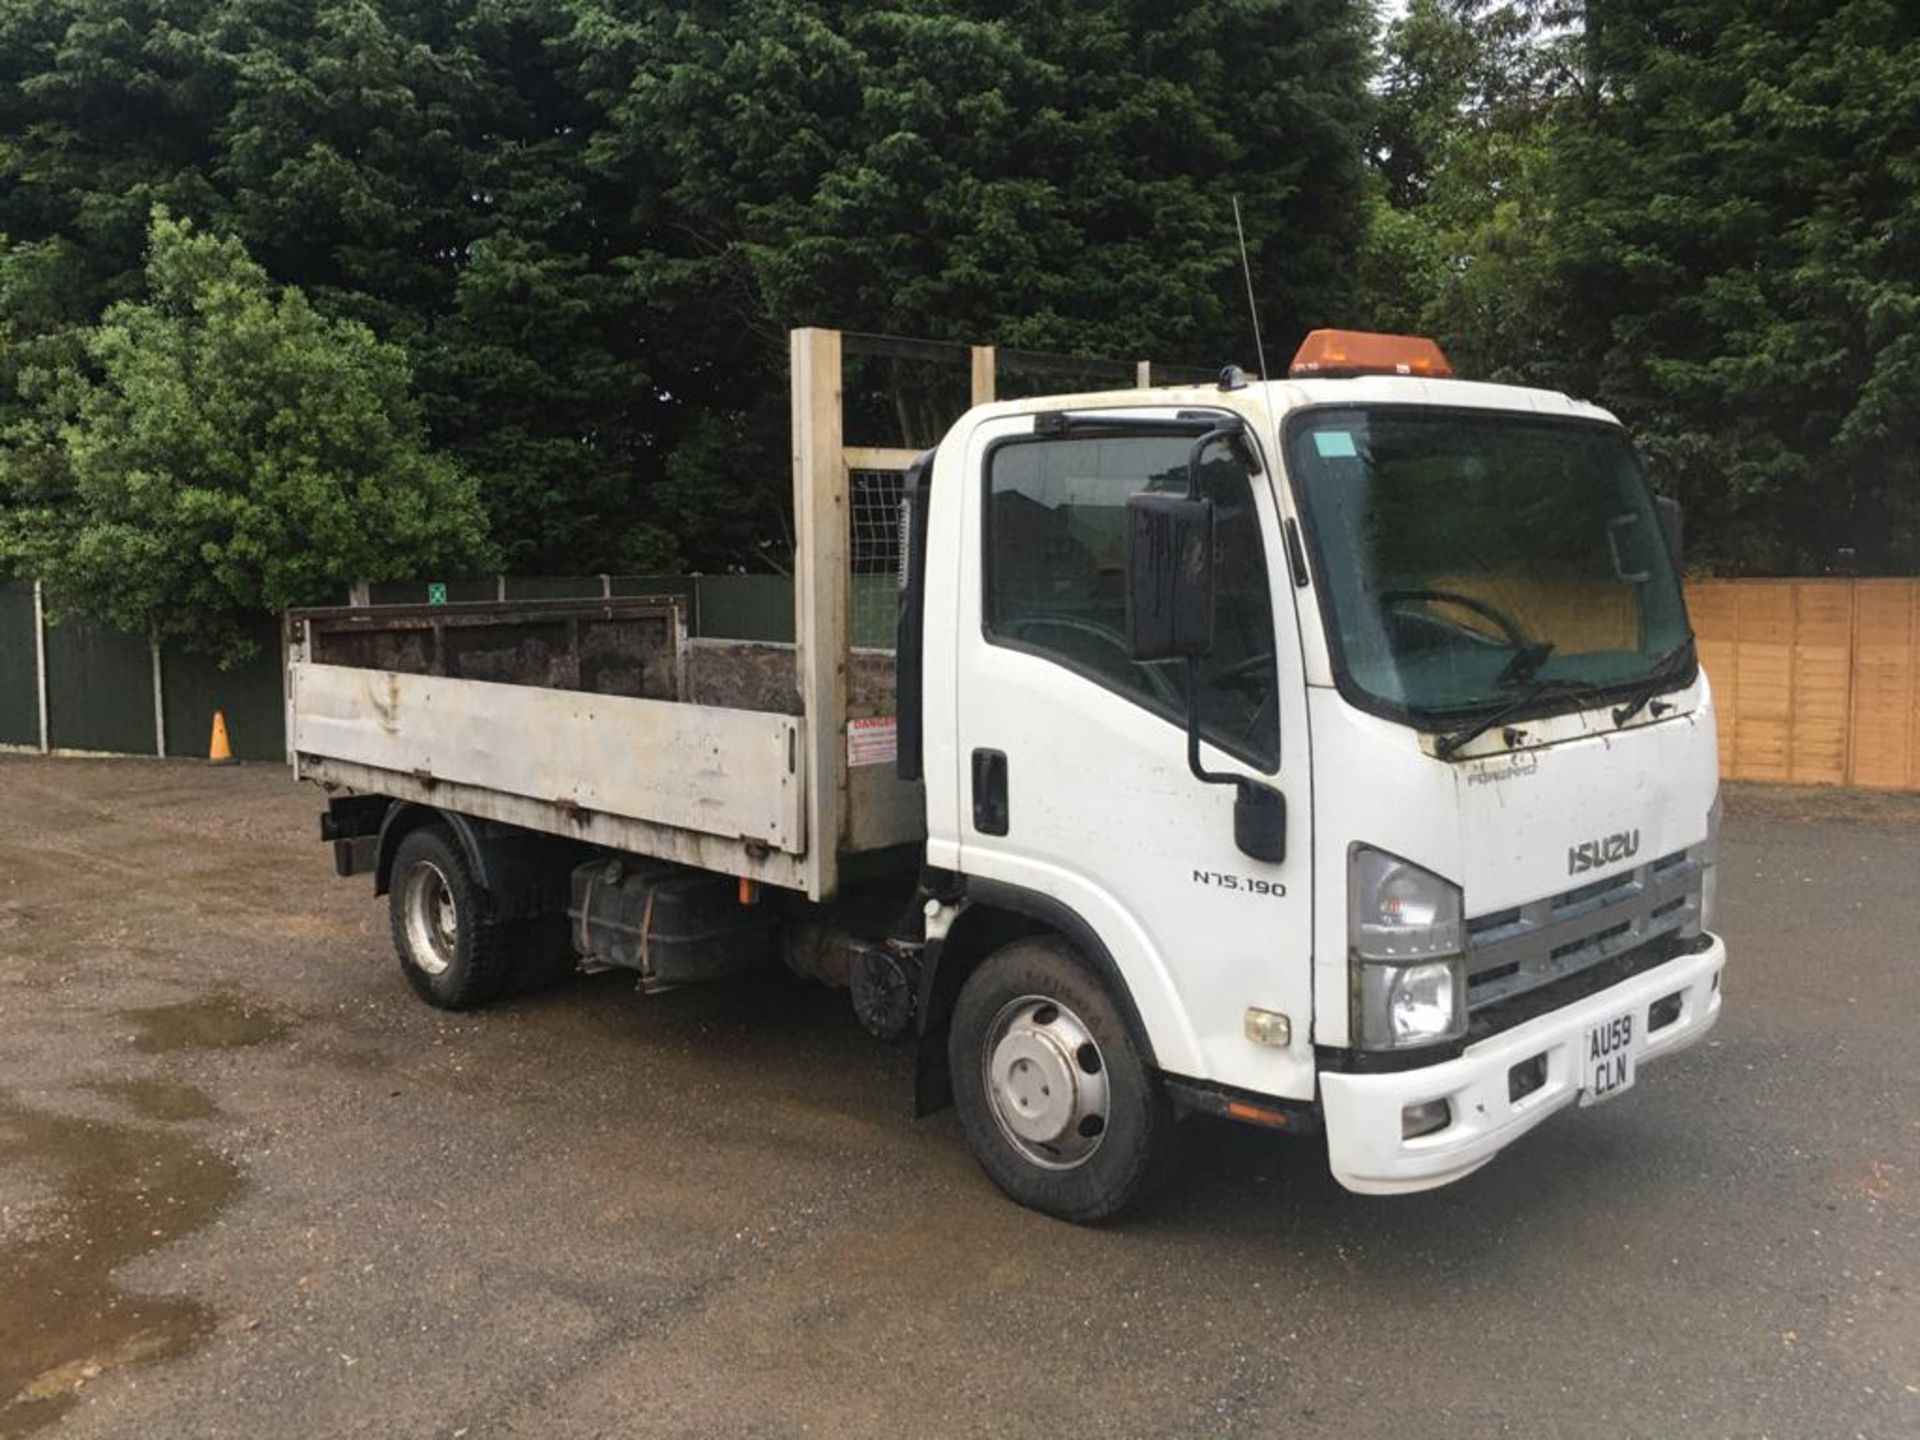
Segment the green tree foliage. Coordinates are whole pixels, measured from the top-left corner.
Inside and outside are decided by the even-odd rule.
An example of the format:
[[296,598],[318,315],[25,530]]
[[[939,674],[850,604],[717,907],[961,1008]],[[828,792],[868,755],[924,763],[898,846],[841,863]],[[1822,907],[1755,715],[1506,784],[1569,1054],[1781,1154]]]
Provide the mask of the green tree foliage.
[[490,558],[476,488],[448,457],[429,453],[411,394],[405,353],[357,322],[324,317],[295,288],[276,289],[236,240],[205,234],[156,210],[142,298],[112,303],[98,324],[73,334],[72,363],[26,366],[18,381],[23,400],[0,443],[0,564],[45,579],[59,608],[90,614],[157,639],[177,637],[228,662],[251,654],[250,621],[267,611],[328,599],[354,580],[463,570]]
[[0,420],[15,391],[9,378],[140,287],[144,221],[154,202],[240,240],[276,282],[298,286],[322,315],[358,320],[408,352],[431,441],[475,476],[505,564],[527,572],[754,564],[785,532],[784,331],[797,322],[1198,363],[1250,362],[1227,197],[1242,193],[1271,334],[1341,318],[1360,227],[1368,16],[1364,0],[1069,0],[739,0],[0,0],[0,232],[10,237],[0,314],[13,342],[0,364]]
[[624,21],[585,6],[575,40],[609,123],[594,139],[592,159],[619,186],[662,197],[674,224],[634,269],[661,296],[690,291],[708,312],[778,348],[792,321],[976,340],[986,325],[999,344],[1129,355],[1173,341],[1214,354],[1246,344],[1228,196],[1243,194],[1265,299],[1286,331],[1336,304],[1359,169],[1354,151],[1366,54],[1361,10],[1338,0],[1224,6],[1199,0],[1146,6],[1094,3],[891,5],[712,0],[633,7]]
[[1389,34],[1374,148],[1383,201],[1369,237],[1366,280],[1378,312],[1437,332],[1466,373],[1556,385],[1608,404],[1632,425],[1660,484],[1687,502],[1694,564],[1705,569],[1752,573],[1920,570],[1920,34],[1920,12],[1889,0],[1591,0],[1569,15],[1550,5],[1489,5],[1479,0],[1417,0]]
[[1870,570],[1920,570],[1920,11],[1892,0],[1694,0],[1678,4],[1596,0],[1589,8],[1590,95],[1554,136],[1563,217],[1552,260],[1584,382],[1634,418],[1654,462],[1691,506],[1716,564],[1749,570],[1804,571],[1851,564]]
[[[859,0],[609,4],[582,3],[571,44],[590,101],[600,115],[587,157],[608,188],[652,207],[630,217],[646,240],[624,262],[645,314],[671,318],[681,346],[673,386],[701,410],[725,415],[693,426],[667,475],[690,531],[726,535],[735,516],[776,516],[783,504],[785,331],[796,323],[1103,355],[1252,362],[1228,200],[1242,193],[1269,327],[1282,336],[1339,316],[1362,176],[1355,142],[1364,118],[1365,10],[1344,0],[1249,5],[1074,3],[872,5]],[[929,444],[952,413],[935,405],[877,441]],[[731,461],[716,437],[738,437]]]
[[1360,276],[1374,325],[1444,334],[1457,357],[1483,378],[1518,379],[1534,370],[1535,349],[1552,341],[1539,313],[1553,302],[1542,283],[1542,229],[1551,222],[1553,198],[1546,140],[1550,122],[1579,84],[1577,6],[1564,0],[1414,0],[1385,34],[1377,99],[1369,142],[1380,191]]
[[578,158],[591,124],[550,46],[565,21],[558,5],[522,0],[0,0],[0,116],[15,143],[1,155],[0,226],[37,279],[36,318],[15,323],[16,339],[31,347],[57,322],[89,323],[111,299],[138,291],[146,210],[156,201],[241,239],[275,280],[299,287],[325,315],[361,320],[409,351],[432,440],[478,477],[505,562],[519,569],[596,569],[633,559],[619,544],[660,456],[658,388],[644,362],[645,327],[611,265],[627,242],[586,187]]
[[[275,284],[405,350],[430,446],[474,477],[502,563],[524,571],[749,566],[785,545],[784,330],[800,322],[1118,356],[1249,361],[1227,199],[1243,194],[1268,333],[1279,352],[1312,323],[1358,323],[1437,332],[1468,373],[1567,386],[1617,408],[1641,433],[1662,482],[1688,500],[1702,564],[1747,570],[1920,567],[1916,203],[1920,188],[1920,14],[1894,0],[1416,0],[1387,32],[1371,93],[1363,0],[888,0],[0,0],[0,418],[17,487],[50,485],[66,451],[43,440],[53,377],[92,374],[95,328],[108,307],[147,295],[146,226],[155,204],[240,241]],[[880,440],[927,438],[951,397],[920,398]],[[908,392],[898,369],[860,382]]]

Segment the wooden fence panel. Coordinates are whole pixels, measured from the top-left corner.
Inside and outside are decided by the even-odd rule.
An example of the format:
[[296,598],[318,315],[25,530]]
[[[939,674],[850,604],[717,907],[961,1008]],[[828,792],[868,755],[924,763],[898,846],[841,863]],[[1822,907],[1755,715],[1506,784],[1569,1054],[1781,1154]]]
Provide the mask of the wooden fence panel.
[[1791,725],[1788,763],[1790,779],[1796,783],[1843,784],[1847,778],[1853,591],[1850,584],[1816,581],[1792,583],[1794,615],[1791,657]]
[[1794,598],[1791,582],[1765,581],[1743,586],[1736,595],[1735,671],[1738,700],[1732,759],[1735,771],[1745,778],[1779,781],[1789,780],[1793,706],[1792,665]]
[[1734,744],[1734,721],[1737,699],[1736,635],[1737,631],[1736,589],[1727,584],[1703,583],[1689,586],[1687,600],[1699,658],[1710,679],[1716,708],[1718,750],[1723,774],[1728,772]]
[[1920,608],[1920,581],[1862,581],[1857,586],[1853,668],[1854,711],[1851,728],[1853,783],[1882,788],[1909,788],[1920,784],[1915,752],[1915,708],[1920,701],[1915,670],[1920,669],[1920,624],[1916,624],[1916,610]]
[[1813,784],[1849,784],[1878,788],[1920,788],[1920,579],[1812,579],[1700,581],[1688,585],[1688,600],[1701,658],[1715,687],[1722,773],[1730,778]]

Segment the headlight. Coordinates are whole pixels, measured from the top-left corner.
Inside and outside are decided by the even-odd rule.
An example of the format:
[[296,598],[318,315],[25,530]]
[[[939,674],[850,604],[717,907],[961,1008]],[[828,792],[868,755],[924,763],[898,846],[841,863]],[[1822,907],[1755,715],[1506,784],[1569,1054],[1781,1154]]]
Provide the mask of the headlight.
[[1352,985],[1352,1044],[1360,1049],[1398,1049],[1461,1037],[1467,1028],[1461,891],[1459,887],[1411,863],[1364,845],[1349,851],[1349,930]]

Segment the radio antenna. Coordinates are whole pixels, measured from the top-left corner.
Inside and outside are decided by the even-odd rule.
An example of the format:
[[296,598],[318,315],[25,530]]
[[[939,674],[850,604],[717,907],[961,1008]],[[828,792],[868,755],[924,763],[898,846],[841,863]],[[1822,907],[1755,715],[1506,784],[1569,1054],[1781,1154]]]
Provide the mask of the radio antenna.
[[1273,379],[1267,368],[1249,258],[1242,221],[1239,195],[1231,196],[1239,249],[1256,347],[1256,355],[1262,382]]

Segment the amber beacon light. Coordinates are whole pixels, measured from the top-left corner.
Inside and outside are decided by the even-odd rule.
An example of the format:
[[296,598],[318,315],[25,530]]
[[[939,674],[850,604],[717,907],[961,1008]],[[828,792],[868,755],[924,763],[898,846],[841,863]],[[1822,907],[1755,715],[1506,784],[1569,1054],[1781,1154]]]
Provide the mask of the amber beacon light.
[[1289,369],[1291,378],[1334,378],[1379,374],[1448,379],[1454,372],[1436,341],[1425,337],[1320,328],[1309,333],[1294,356]]

